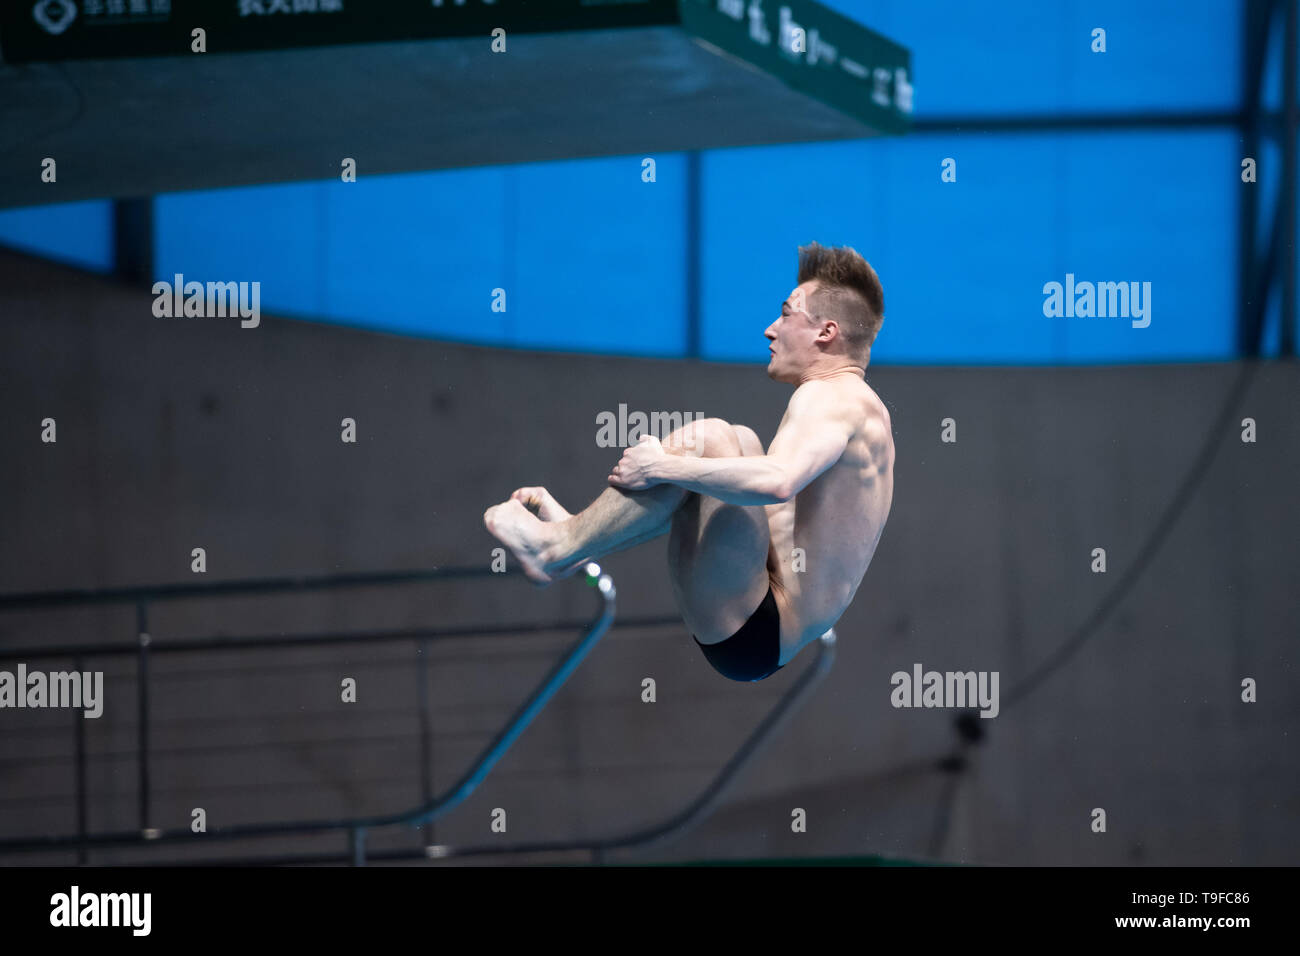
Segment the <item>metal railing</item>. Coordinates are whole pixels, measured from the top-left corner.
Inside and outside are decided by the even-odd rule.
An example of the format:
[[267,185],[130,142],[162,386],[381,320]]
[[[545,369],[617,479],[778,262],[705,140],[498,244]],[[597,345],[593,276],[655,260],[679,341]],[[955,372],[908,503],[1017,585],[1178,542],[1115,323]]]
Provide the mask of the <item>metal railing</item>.
[[[679,837],[704,817],[717,803],[726,789],[816,685],[830,672],[835,658],[835,635],[832,631],[818,640],[815,657],[699,795],[681,810],[659,822],[623,833],[598,839],[541,841],[457,847],[439,844],[416,849],[394,849],[369,853],[369,859],[391,861],[497,856],[570,856],[578,853],[594,863],[605,863],[610,853],[619,850],[645,849]],[[203,861],[205,865],[217,864],[226,866],[320,864],[359,862],[355,857],[338,853],[317,853]],[[165,866],[190,865],[183,861],[168,861]]]
[[[248,860],[253,863],[348,862],[360,865],[371,859],[417,858],[586,851],[599,862],[610,850],[651,845],[681,832],[700,819],[811,687],[828,672],[834,657],[834,634],[830,631],[819,643],[816,659],[774,706],[705,790],[681,812],[654,826],[607,839],[473,847],[427,846],[424,850],[366,853],[368,831],[402,825],[421,828],[466,800],[613,625],[617,592],[612,579],[592,562],[582,575],[600,596],[599,611],[592,620],[552,622],[548,624],[398,630],[204,638],[162,641],[149,634],[149,606],[160,601],[401,584],[501,576],[486,569],[457,567],[415,571],[235,581],[204,585],[171,585],[142,588],[76,590],[0,596],[0,611],[108,604],[135,605],[137,640],[113,644],[74,644],[0,650],[0,659],[71,657],[78,672],[88,657],[135,655],[136,663],[138,724],[137,755],[139,829],[98,833],[87,832],[86,752],[83,721],[75,720],[77,833],[0,839],[0,854],[77,849],[79,862],[86,863],[88,849],[242,839],[347,831],[348,855],[321,854]],[[454,784],[441,794],[411,809],[387,814],[330,819],[273,821],[217,827],[198,834],[186,828],[163,829],[151,826],[149,722],[151,656],[158,654],[240,649],[267,649],[342,643],[515,634],[576,629],[582,633]],[[630,628],[681,625],[676,616],[633,619],[622,623]]]

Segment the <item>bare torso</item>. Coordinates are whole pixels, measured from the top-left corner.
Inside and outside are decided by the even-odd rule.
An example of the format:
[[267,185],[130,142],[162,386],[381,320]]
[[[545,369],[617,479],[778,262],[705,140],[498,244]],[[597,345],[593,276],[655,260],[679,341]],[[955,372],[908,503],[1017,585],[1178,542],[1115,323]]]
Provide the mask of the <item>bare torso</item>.
[[767,565],[781,620],[781,664],[787,663],[800,649],[832,628],[852,601],[875,551],[892,504],[894,452],[890,417],[882,401],[862,379],[850,375],[833,382],[847,406],[861,411],[842,457],[788,501],[766,506],[771,541]]

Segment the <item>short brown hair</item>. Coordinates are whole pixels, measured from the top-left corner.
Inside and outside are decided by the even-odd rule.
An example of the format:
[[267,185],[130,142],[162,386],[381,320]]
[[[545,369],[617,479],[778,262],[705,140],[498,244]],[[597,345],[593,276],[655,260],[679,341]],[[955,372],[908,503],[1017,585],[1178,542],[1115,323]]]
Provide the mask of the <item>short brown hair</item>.
[[850,247],[826,247],[815,242],[799,248],[798,284],[817,279],[818,287],[811,297],[814,308],[809,310],[815,317],[835,320],[842,331],[849,353],[856,357],[866,357],[883,322],[884,308],[882,285],[874,269],[860,254]]

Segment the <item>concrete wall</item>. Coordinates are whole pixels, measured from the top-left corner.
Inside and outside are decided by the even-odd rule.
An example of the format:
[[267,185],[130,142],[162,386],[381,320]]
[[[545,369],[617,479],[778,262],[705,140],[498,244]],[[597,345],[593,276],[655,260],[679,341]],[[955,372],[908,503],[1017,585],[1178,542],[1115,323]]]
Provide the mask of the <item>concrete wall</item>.
[[[895,505],[871,569],[843,621],[835,670],[701,826],[638,860],[865,854],[995,864],[1294,864],[1300,831],[1300,706],[1294,667],[1300,576],[1296,554],[1297,370],[1291,365],[1260,367],[1228,428],[1209,434],[1237,366],[1082,368],[873,368],[867,377],[891,408],[897,448]],[[3,503],[0,592],[192,582],[190,549],[206,548],[209,581],[488,563],[494,543],[481,526],[481,511],[522,484],[543,483],[573,509],[598,494],[616,452],[595,446],[595,414],[619,407],[702,412],[749,424],[768,442],[789,394],[758,368],[484,350],[265,317],[255,330],[228,319],[155,319],[149,294],[15,254],[0,254],[0,499]],[[380,812],[418,803],[426,757],[435,791],[450,784],[574,635],[562,633],[454,640],[158,656],[152,669],[152,826],[181,827],[203,806],[210,824]],[[682,627],[614,630],[468,802],[426,832],[375,833],[375,848],[595,836],[658,820],[691,800],[799,673],[812,652],[761,685],[730,684],[710,669]],[[577,583],[539,591],[517,578],[157,605],[149,629],[158,639],[543,621],[587,615],[593,597]],[[74,830],[73,712],[0,709],[0,838]],[[1072,636],[1110,589],[1141,570],[1131,592],[1093,637],[1029,694],[986,721],[959,774],[933,769],[958,743],[952,710],[892,708],[890,674],[921,662],[927,669],[999,671],[1003,698]],[[106,713],[85,723],[92,829],[137,827],[135,662],[105,659]],[[38,652],[53,643],[131,640],[132,607],[0,613],[0,669],[68,667]],[[662,540],[609,558],[624,617],[672,613]],[[1134,558],[1209,437],[1218,453],[1166,543],[1145,569]],[[199,847],[211,855],[342,848],[334,837]],[[93,862],[144,859],[139,851],[95,851]],[[342,677],[358,679],[358,702],[339,701]],[[341,418],[356,418],[360,441],[340,442]],[[1240,701],[1244,677],[1259,681],[1258,704]],[[508,834],[490,833],[490,812],[507,810]],[[1259,441],[1243,444],[1238,421],[1255,418]],[[657,680],[658,703],[640,702],[642,678]],[[942,418],[957,419],[957,443],[940,442]],[[40,442],[43,418],[57,419],[57,444]],[[1089,571],[1093,548],[1107,549],[1107,573]],[[807,833],[790,832],[794,807],[807,810]],[[1094,807],[1108,811],[1107,832],[1090,831]],[[53,854],[4,861],[70,861]]]

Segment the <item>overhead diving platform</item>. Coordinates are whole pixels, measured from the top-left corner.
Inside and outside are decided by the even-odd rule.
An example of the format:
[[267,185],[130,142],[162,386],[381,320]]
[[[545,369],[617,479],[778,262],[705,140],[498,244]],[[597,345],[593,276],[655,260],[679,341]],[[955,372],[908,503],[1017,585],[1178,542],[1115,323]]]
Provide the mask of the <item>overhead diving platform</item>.
[[[355,160],[357,176],[606,156],[649,156],[686,150],[860,138],[907,131],[912,97],[910,54],[904,47],[812,0],[631,0],[627,2],[438,0],[144,0],[118,3],[29,0],[0,7],[0,132],[0,207],[340,177],[345,159]],[[56,181],[42,173],[55,160]]]

